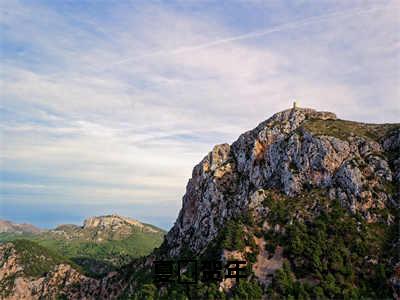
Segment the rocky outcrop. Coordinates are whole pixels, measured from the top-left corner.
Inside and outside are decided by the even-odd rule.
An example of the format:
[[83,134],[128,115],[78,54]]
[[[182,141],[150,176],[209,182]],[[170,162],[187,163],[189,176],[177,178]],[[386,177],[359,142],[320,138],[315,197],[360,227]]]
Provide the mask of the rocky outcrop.
[[52,230],[46,231],[46,237],[55,238],[61,238],[67,240],[82,240],[97,242],[101,242],[109,240],[121,240],[139,232],[162,235],[164,231],[154,226],[145,224],[133,219],[116,215],[108,215],[104,216],[99,216],[91,217],[85,220],[83,226],[71,225],[72,224],[61,225]]
[[147,232],[160,232],[153,227],[147,226],[140,222],[136,220],[129,218],[116,215],[107,215],[105,216],[91,217],[85,220],[83,225],[83,229],[108,229],[117,230],[125,226],[133,226]]
[[[330,197],[340,199],[342,205],[354,213],[359,212],[370,222],[375,221],[374,208],[384,208],[393,195],[387,193],[386,187],[399,181],[399,162],[398,153],[400,129],[398,125],[371,125],[338,120],[333,113],[316,111],[311,109],[291,109],[276,114],[253,129],[243,134],[231,145],[226,144],[218,145],[195,167],[186,189],[178,219],[166,238],[166,247],[170,256],[179,256],[185,248],[197,254],[202,253],[210,242],[217,236],[219,230],[227,220],[252,207],[259,207],[252,201],[259,201],[254,195],[258,189],[277,189],[292,197],[314,188],[321,188],[328,191]],[[368,134],[369,129],[380,136],[371,138]],[[388,153],[397,153],[397,157],[388,159]],[[316,125],[321,126],[334,126],[315,130]]]
[[[13,243],[0,244],[0,299],[56,299],[64,297],[68,299],[115,299],[123,292],[125,284],[116,272],[112,273],[101,279],[94,279],[83,275],[69,265],[64,263],[55,265],[53,269],[42,276],[33,276],[26,273],[28,266],[36,262],[29,261],[19,253]],[[44,254],[40,256],[44,263],[50,259]]]
[[393,173],[393,177],[395,182],[400,185],[400,130],[394,130],[393,132],[384,139],[382,143],[385,150],[388,153],[391,158],[391,164],[392,162],[394,172]]
[[41,277],[37,279],[30,279],[26,277],[16,277],[14,283],[14,287],[12,291],[12,296],[4,298],[7,299],[43,299],[41,298],[55,299],[58,297],[65,296],[71,299],[83,299],[83,298],[99,296],[98,292],[100,285],[99,281],[85,277],[68,265],[61,264],[57,266],[52,272],[48,273],[45,277]]

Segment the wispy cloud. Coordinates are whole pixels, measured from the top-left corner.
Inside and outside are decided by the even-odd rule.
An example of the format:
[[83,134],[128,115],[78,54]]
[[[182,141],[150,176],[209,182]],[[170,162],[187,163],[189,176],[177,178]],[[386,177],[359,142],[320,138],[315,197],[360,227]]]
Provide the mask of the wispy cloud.
[[270,28],[224,38],[219,39],[198,45],[184,46],[175,49],[163,50],[159,50],[134,57],[126,58],[123,60],[118,61],[101,68],[101,70],[107,70],[115,66],[128,63],[155,56],[170,55],[177,55],[182,53],[191,52],[230,43],[264,36],[270,34],[284,31],[292,29],[297,29],[301,26],[313,25],[331,19],[339,20],[337,19],[352,17],[359,15],[369,14],[384,9],[394,9],[390,6],[380,6],[380,7],[353,9],[349,11],[342,11],[330,13],[319,16],[315,16],[300,20],[289,22]]

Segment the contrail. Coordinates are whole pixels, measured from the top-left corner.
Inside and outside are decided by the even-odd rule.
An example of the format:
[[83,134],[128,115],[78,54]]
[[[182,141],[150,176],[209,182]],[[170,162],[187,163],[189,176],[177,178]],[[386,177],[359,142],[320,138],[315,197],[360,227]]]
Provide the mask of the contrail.
[[345,11],[331,13],[319,16],[312,17],[301,20],[286,23],[265,30],[249,32],[249,33],[229,37],[220,39],[206,43],[190,46],[185,46],[169,50],[167,49],[151,52],[147,54],[129,58],[113,63],[103,68],[102,71],[116,66],[135,61],[145,58],[164,55],[174,55],[208,48],[237,41],[249,39],[264,36],[273,33],[307,25],[316,23],[336,17],[346,17],[371,13],[372,12],[388,8],[389,7],[374,7],[374,8]]

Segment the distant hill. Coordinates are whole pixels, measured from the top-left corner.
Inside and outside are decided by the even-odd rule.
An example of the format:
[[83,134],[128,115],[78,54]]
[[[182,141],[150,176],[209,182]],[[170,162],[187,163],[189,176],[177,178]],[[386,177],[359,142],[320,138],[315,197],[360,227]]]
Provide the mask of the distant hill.
[[41,229],[30,224],[20,224],[14,223],[10,221],[4,220],[0,220],[0,233],[15,233],[13,234],[29,233],[36,234],[42,232],[42,229]]
[[107,215],[105,216],[92,217],[85,220],[83,226],[67,224],[57,226],[55,229],[44,231],[27,224],[22,227],[27,230],[22,230],[20,225],[7,221],[2,221],[1,224],[7,224],[0,234],[0,242],[12,241],[23,238],[33,241],[69,259],[82,267],[90,276],[99,276],[123,265],[129,262],[134,258],[147,255],[156,247],[160,245],[166,232],[161,229],[151,225],[145,224],[133,219],[116,215]]

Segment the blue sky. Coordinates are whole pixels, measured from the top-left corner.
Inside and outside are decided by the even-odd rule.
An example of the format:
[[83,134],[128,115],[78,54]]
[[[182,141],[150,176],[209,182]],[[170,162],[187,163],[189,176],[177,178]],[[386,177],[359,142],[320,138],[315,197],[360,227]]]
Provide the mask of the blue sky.
[[400,108],[399,93],[400,1],[104,1],[10,1],[1,1],[0,8],[1,67],[0,72],[0,153],[1,173],[0,218],[48,227],[61,223],[80,223],[87,216],[114,213],[128,216],[166,228],[171,226],[179,211],[183,194],[192,169],[215,144],[234,141],[241,133],[252,128],[276,112],[290,107],[293,97],[303,106],[336,112],[340,118],[369,122],[399,122]]

